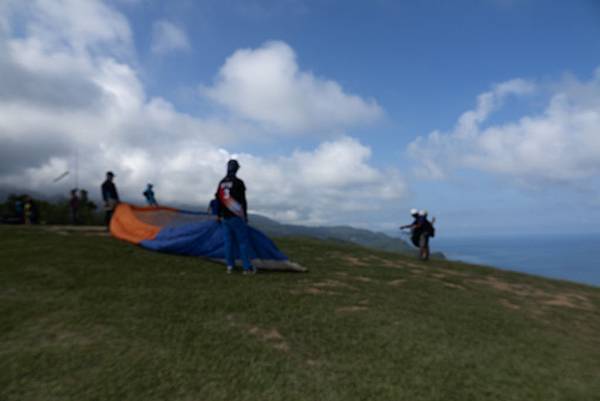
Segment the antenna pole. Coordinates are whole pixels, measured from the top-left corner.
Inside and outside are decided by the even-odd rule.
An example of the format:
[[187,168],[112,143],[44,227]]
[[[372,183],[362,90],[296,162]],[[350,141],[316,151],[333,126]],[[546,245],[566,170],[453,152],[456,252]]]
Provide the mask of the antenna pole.
[[79,189],[79,158],[78,147],[76,144],[76,149],[75,168],[75,188],[78,189]]

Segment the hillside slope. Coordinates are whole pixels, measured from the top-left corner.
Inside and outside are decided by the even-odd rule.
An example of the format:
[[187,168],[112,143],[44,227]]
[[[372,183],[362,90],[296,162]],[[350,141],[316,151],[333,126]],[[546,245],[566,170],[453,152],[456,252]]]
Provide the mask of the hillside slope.
[[600,400],[600,289],[592,287],[446,261],[423,263],[412,258],[339,243],[306,239],[284,238],[276,242],[292,259],[309,268],[309,273],[262,273],[255,276],[226,275],[223,266],[194,258],[155,253],[106,237],[0,226],[1,265],[0,276],[0,400],[325,400],[545,400]]

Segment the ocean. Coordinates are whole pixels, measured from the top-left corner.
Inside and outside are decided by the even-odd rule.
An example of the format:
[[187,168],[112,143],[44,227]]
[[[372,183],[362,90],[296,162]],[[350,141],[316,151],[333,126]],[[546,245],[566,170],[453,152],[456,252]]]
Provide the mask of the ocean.
[[567,280],[591,285],[600,286],[600,234],[580,234],[576,235],[560,234],[552,235],[492,236],[446,238],[442,236],[431,239],[431,251],[442,251],[448,259],[484,265],[542,276]]

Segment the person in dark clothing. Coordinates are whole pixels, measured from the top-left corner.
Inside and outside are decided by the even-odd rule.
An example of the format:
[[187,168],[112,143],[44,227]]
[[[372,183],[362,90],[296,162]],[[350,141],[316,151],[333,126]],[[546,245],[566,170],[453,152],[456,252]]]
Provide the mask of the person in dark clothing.
[[144,196],[149,206],[154,207],[158,207],[158,204],[155,198],[155,195],[153,190],[153,186],[150,182],[149,184],[148,182],[146,190],[143,193]]
[[413,218],[414,219],[412,223],[407,225],[401,226],[400,229],[404,229],[409,228],[411,229],[411,233],[416,228],[419,222],[419,214],[418,210],[413,208],[414,209],[411,209],[410,213]]
[[76,225],[79,224],[79,217],[80,199],[78,195],[77,194],[77,189],[73,189],[72,191],[71,189],[71,197],[69,203],[71,214],[71,220],[72,224]]
[[430,221],[427,219],[428,213],[426,210],[422,210],[419,212],[418,225],[418,241],[420,252],[420,256],[422,260],[428,260],[430,254],[429,243],[429,239],[435,236],[435,229],[433,225],[435,222],[435,217]]
[[27,225],[35,224],[39,224],[40,218],[38,206],[37,202],[32,199],[30,195],[25,195],[23,203],[23,223]]
[[104,201],[105,215],[105,223],[108,228],[112,216],[117,205],[120,201],[116,187],[113,181],[114,175],[110,170],[106,174],[106,179],[103,183],[101,187],[102,195]]
[[435,218],[430,222],[427,218],[427,211],[423,210],[419,211],[415,209],[411,209],[411,215],[414,219],[412,223],[408,225],[401,226],[400,229],[410,228],[411,232],[411,241],[415,247],[419,248],[419,252],[421,260],[428,260],[429,256],[429,238],[435,236],[435,230],[432,224],[435,222]]
[[227,175],[220,181],[215,195],[219,202],[218,215],[218,219],[223,226],[225,239],[225,253],[227,269],[228,274],[232,272],[235,265],[235,244],[239,245],[239,251],[242,261],[244,274],[251,274],[256,273],[256,269],[252,265],[250,261],[251,246],[249,240],[248,230],[247,203],[245,194],[246,188],[244,182],[235,175],[240,167],[238,161],[231,159],[227,165]]

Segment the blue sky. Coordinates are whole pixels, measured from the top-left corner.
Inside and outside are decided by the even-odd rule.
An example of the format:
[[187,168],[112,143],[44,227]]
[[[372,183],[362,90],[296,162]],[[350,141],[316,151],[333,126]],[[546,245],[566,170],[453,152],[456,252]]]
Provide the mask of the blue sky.
[[[81,186],[94,187],[107,169],[117,170],[117,183],[131,201],[140,201],[138,194],[148,180],[154,182],[159,200],[204,205],[229,156],[239,157],[242,167],[240,174],[248,184],[251,210],[282,220],[300,224],[349,224],[389,231],[408,220],[409,207],[425,208],[438,217],[440,232],[455,235],[524,232],[593,232],[600,217],[600,31],[600,3],[590,0],[549,2],[530,0],[430,1],[176,1],[124,0],[76,2],[72,0],[19,2],[8,0],[1,1],[0,68],[6,78],[0,84],[0,137],[6,144],[0,169],[0,185],[61,193],[74,183],[48,184],[50,178],[73,168],[74,152],[89,155],[80,168]],[[57,115],[57,103],[66,105]]]

